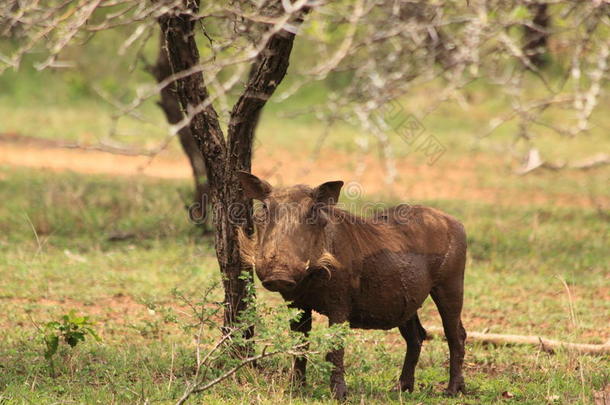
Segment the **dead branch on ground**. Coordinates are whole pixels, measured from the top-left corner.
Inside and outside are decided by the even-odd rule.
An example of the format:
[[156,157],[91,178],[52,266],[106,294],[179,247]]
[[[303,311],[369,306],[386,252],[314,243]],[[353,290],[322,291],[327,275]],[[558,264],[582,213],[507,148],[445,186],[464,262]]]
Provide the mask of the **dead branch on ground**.
[[[559,349],[577,352],[583,354],[601,355],[610,354],[610,340],[604,344],[588,344],[567,342],[555,340],[533,335],[521,335],[472,332],[468,332],[467,337],[467,341],[474,341],[498,345],[528,345],[537,346],[542,350],[548,353],[552,353]],[[436,338],[444,338],[444,330],[440,327],[427,327],[426,330],[431,337]]]

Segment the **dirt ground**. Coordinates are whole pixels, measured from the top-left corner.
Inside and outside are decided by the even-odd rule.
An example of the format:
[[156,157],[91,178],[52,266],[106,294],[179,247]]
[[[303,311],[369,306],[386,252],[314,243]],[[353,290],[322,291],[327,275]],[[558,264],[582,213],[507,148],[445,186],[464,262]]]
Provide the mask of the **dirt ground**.
[[[513,189],[504,187],[501,182],[504,176],[511,176],[507,167],[486,155],[476,154],[458,159],[442,159],[430,166],[412,157],[397,159],[396,166],[399,177],[393,184],[386,183],[386,171],[382,161],[373,155],[363,156],[338,152],[334,150],[322,150],[316,159],[305,158],[295,151],[261,148],[256,150],[253,165],[253,172],[276,185],[287,185],[301,183],[313,185],[329,180],[341,179],[346,182],[345,192],[347,197],[372,196],[415,202],[428,199],[465,200],[504,205],[515,204],[520,205],[539,204],[550,202],[554,205],[567,206],[597,207],[610,205],[610,199],[598,196],[594,201],[588,195],[555,193],[528,188]],[[67,147],[59,142],[13,135],[3,134],[0,138],[0,165],[17,166],[83,173],[125,176],[144,176],[168,179],[187,179],[191,177],[191,170],[185,157],[174,151],[164,151],[153,157],[121,155],[102,151]],[[563,173],[562,176],[586,176],[586,173]]]

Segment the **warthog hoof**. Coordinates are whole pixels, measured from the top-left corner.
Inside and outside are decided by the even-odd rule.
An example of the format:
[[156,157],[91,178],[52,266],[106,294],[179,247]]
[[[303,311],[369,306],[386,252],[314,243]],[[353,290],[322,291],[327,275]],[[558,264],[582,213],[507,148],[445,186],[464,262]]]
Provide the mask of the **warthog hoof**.
[[399,380],[396,384],[391,390],[391,392],[407,392],[412,393],[414,389],[414,382],[407,382],[401,381]]
[[293,373],[291,376],[291,383],[294,388],[301,388],[306,386],[306,380],[305,376],[299,373]]
[[456,396],[460,391],[462,394],[466,394],[465,385],[466,384],[462,381],[459,382],[454,384],[450,384],[447,389],[444,390],[444,394],[447,396],[452,396],[450,397]]

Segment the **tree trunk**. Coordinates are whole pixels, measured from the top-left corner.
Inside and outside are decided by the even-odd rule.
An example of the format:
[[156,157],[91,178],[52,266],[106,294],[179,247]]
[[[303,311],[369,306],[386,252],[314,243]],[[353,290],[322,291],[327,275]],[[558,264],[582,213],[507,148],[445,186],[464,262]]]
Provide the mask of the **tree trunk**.
[[[178,136],[182,147],[189,160],[193,173],[195,189],[192,206],[189,209],[189,217],[196,223],[200,223],[205,222],[207,217],[206,213],[209,200],[208,193],[208,185],[206,181],[206,172],[204,159],[192,134],[189,126],[185,126],[178,131]],[[161,100],[158,103],[164,113],[169,124],[174,125],[178,124],[184,118],[174,83],[171,83],[160,91]],[[173,74],[171,65],[168,58],[167,47],[165,36],[161,32],[159,44],[159,51],[156,63],[148,68],[149,72],[153,75],[159,84]]]
[[[215,246],[225,292],[224,326],[230,329],[247,305],[246,297],[249,280],[241,277],[243,270],[252,278],[252,269],[244,267],[240,259],[236,234],[236,228],[243,225],[250,234],[252,230],[252,202],[244,197],[236,177],[237,170],[250,171],[254,132],[263,107],[285,76],[295,34],[281,29],[271,35],[253,64],[244,91],[232,109],[226,142],[221,129],[217,114],[209,100],[209,95],[201,71],[176,80],[176,91],[184,113],[192,112],[196,105],[204,108],[192,115],[189,128],[203,156],[210,188],[209,193],[214,215],[215,234]],[[199,65],[200,61],[199,54],[195,40],[193,16],[198,14],[199,0],[183,0],[183,7],[174,9],[158,19],[167,45],[170,65],[173,72],[185,71]],[[250,337],[253,331],[246,332],[246,337]]]
[[548,14],[548,4],[544,3],[535,3],[528,6],[528,7],[533,14],[532,26],[524,26],[524,41],[523,52],[533,65],[541,69],[546,63],[545,55],[547,52],[548,34],[548,30],[550,23],[550,18]]

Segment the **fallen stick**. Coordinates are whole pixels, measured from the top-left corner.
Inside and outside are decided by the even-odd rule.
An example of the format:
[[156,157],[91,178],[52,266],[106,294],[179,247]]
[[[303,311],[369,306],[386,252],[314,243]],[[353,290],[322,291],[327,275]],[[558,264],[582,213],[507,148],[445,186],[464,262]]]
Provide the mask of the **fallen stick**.
[[604,153],[600,153],[582,160],[569,164],[566,162],[549,162],[542,160],[540,153],[537,148],[532,148],[528,153],[527,160],[523,166],[515,171],[519,175],[524,175],[536,170],[543,168],[548,170],[557,171],[566,169],[577,170],[588,170],[606,165],[610,165],[610,155]]
[[[467,332],[467,341],[476,341],[493,344],[518,344],[539,346],[541,350],[552,354],[556,349],[564,349],[569,351],[573,351],[585,354],[593,354],[597,355],[610,354],[610,341],[603,344],[589,344],[573,343],[553,340],[537,336],[500,334],[475,332]],[[434,338],[444,338],[444,332],[441,327],[426,327],[427,334]]]

